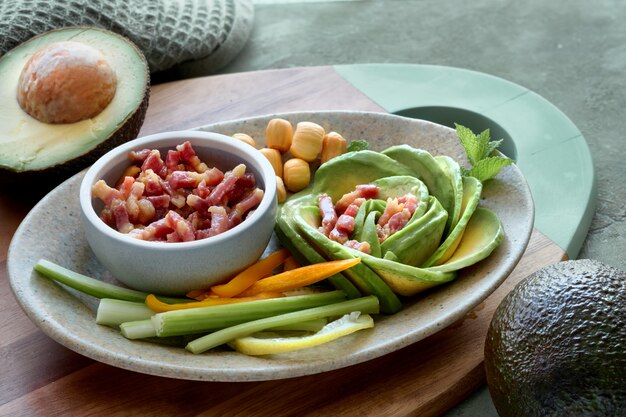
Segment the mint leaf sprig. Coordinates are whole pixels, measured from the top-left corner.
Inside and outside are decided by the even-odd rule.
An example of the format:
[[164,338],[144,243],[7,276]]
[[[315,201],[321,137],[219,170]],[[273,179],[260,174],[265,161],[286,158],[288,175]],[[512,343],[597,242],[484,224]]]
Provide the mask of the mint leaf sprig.
[[483,182],[496,176],[502,168],[515,162],[515,161],[507,157],[493,155],[494,151],[501,145],[502,139],[495,141],[490,141],[490,131],[487,129],[477,135],[470,129],[455,122],[456,132],[465,150],[469,160],[472,166],[471,169],[461,167],[463,176],[472,176]]

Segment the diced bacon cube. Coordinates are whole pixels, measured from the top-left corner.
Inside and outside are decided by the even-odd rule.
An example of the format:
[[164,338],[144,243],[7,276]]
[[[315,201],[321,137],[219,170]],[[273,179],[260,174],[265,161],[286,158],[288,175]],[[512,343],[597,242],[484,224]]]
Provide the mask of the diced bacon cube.
[[382,226],[386,225],[390,218],[395,214],[402,211],[404,209],[404,205],[398,203],[398,198],[388,198],[387,203],[384,210],[382,214],[376,223]]
[[343,244],[343,245],[352,249],[354,249],[363,253],[370,254],[371,252],[371,247],[369,243],[367,242],[360,242],[356,240],[348,240],[348,241]]
[[137,180],[142,182],[145,186],[144,193],[149,196],[155,196],[163,194],[165,191],[163,187],[163,181],[154,171],[150,170],[142,171]]
[[411,215],[408,209],[404,209],[400,212],[396,213],[392,216],[384,227],[389,229],[388,235],[391,235],[395,233],[400,230],[407,224],[411,217]]
[[333,229],[338,218],[331,197],[326,194],[322,194],[318,199],[318,206],[322,217],[320,230],[327,238],[329,234]]
[[143,150],[131,151],[129,153],[129,159],[134,162],[142,163],[150,154],[151,153],[151,149],[141,149]]
[[176,190],[180,188],[191,188],[196,186],[199,181],[198,177],[192,174],[198,174],[193,172],[187,171],[173,171],[168,178],[168,182],[172,189]]
[[113,213],[115,218],[117,230],[122,233],[127,233],[134,228],[133,224],[130,222],[128,213],[125,202],[122,200],[115,200],[112,205]]
[[178,170],[181,170],[181,166],[179,166],[180,158],[179,152],[175,150],[168,150],[165,163],[166,166],[168,171],[168,174]]
[[242,200],[236,205],[229,215],[229,219],[231,228],[240,223],[246,213],[256,206],[261,202],[264,195],[263,189],[256,188],[251,192]]
[[107,206],[111,206],[114,199],[123,199],[122,193],[118,190],[107,185],[104,180],[98,180],[92,187],[92,195],[96,198],[100,199]]
[[185,206],[186,202],[187,196],[181,193],[177,193],[173,195],[172,195],[169,202],[179,209]]
[[245,165],[240,164],[231,171],[226,172],[223,179],[213,190],[208,198],[209,205],[216,205],[225,204],[225,196],[235,188],[237,180],[245,173]]
[[208,210],[210,206],[207,198],[202,198],[194,194],[189,194],[186,199],[186,203],[191,207],[198,212],[200,216],[206,217],[209,213]]
[[229,229],[229,222],[228,215],[225,208],[221,206],[211,206],[208,210],[211,215],[211,225],[208,233],[210,237],[223,233]]
[[205,198],[209,196],[211,191],[211,190],[207,185],[205,180],[203,179],[192,192],[196,195],[201,198]]
[[150,151],[150,153],[142,163],[142,171],[151,170],[162,178],[166,178],[165,177],[167,173],[167,169],[164,163],[161,158],[159,151],[155,149]]
[[214,186],[218,184],[223,180],[225,175],[222,171],[217,168],[206,169],[202,174],[202,178],[208,186]]
[[349,240],[349,237],[347,233],[334,228],[329,234],[328,238],[341,244],[343,244]]
[[368,184],[364,184],[360,185],[357,185],[355,190],[349,193],[344,194],[337,202],[335,206],[335,209],[338,214],[342,214],[347,208],[351,204],[358,198],[365,198],[363,199],[376,198],[378,195],[379,189],[376,185]]
[[347,207],[343,214],[353,217],[355,217],[360,207],[365,200],[364,198],[356,198],[354,202]]
[[171,197],[167,194],[160,194],[162,195],[152,196],[145,196],[144,198],[150,202],[153,206],[155,208],[169,208],[170,202]]
[[138,221],[142,224],[146,224],[150,222],[154,219],[156,213],[156,209],[150,201],[142,198],[137,202],[139,209]]
[[181,160],[185,162],[197,172],[205,172],[208,168],[206,164],[200,161],[193,148],[189,141],[185,141],[184,143],[177,146],[176,148],[179,154]]
[[350,234],[354,229],[354,221],[355,221],[354,217],[344,214],[342,214],[338,219],[334,228],[345,233]]
[[416,196],[410,193],[409,193],[399,198],[398,199],[398,203],[403,204],[404,208],[408,210],[411,216],[412,216],[415,211],[417,207],[419,202]]
[[[170,210],[165,217],[165,225],[174,230],[182,242],[183,241],[190,241],[195,240],[195,231],[191,223],[182,217],[174,211]],[[168,237],[169,240],[169,234]]]
[[123,198],[127,198],[130,194],[132,186],[136,180],[132,177],[128,176],[125,176],[123,180],[119,187],[119,189],[123,197]]

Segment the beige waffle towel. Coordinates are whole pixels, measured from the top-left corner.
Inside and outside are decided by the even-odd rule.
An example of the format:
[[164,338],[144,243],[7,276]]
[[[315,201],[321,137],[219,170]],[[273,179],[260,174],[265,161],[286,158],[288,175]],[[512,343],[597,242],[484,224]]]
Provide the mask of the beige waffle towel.
[[180,65],[186,73],[211,73],[228,63],[241,50],[248,38],[253,25],[253,6],[251,0],[0,0],[0,56],[12,48],[36,35],[57,28],[71,26],[93,26],[107,29],[129,38],[143,51],[149,64],[151,72],[159,72]]

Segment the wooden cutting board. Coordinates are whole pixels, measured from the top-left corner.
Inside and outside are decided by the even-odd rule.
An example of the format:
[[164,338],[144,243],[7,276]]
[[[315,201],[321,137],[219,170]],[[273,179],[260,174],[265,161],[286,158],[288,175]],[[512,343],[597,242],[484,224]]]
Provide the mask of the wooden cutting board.
[[[536,229],[522,260],[504,284],[486,300],[461,320],[431,337],[388,355],[368,362],[321,374],[276,381],[235,383],[184,381],[144,375],[95,362],[65,348],[43,334],[20,310],[9,288],[6,266],[7,248],[15,229],[31,205],[6,194],[0,194],[0,298],[0,415],[230,415],[234,416],[319,415],[346,416],[360,415],[387,416],[406,415],[435,416],[442,415],[484,383],[483,358],[484,340],[493,312],[503,297],[524,277],[545,265],[566,259],[564,251]],[[384,110],[339,76],[332,67],[312,67],[215,76],[181,81],[154,86],[142,135],[168,130],[187,129],[214,122],[277,112],[318,110]]]

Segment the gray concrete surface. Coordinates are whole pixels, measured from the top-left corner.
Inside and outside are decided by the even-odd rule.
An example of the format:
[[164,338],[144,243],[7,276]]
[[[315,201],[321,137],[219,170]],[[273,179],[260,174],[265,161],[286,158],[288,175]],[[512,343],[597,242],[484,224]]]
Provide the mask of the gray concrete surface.
[[[559,107],[579,128],[589,144],[596,169],[598,197],[596,213],[579,258],[592,258],[626,270],[626,162],[626,125],[626,3],[622,0],[529,0],[525,1],[505,0],[425,0],[305,2],[260,0],[255,8],[255,23],[251,37],[241,54],[220,72],[225,73],[300,66],[363,63],[409,63],[445,65],[471,69],[499,76],[531,89]],[[487,392],[484,388],[447,415],[452,416],[497,416]]]

